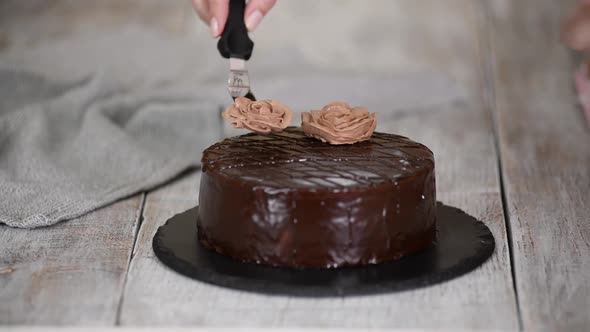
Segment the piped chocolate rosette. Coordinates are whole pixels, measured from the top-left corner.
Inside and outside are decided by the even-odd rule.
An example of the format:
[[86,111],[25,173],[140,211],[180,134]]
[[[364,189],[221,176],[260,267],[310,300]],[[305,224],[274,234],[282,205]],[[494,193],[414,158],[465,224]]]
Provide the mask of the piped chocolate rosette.
[[289,126],[293,118],[293,112],[285,105],[275,100],[271,100],[253,101],[244,97],[238,97],[222,114],[225,119],[231,121],[233,128],[245,128],[255,132],[262,133],[278,132],[283,130]]
[[302,127],[306,135],[334,145],[347,144],[352,144],[370,139],[376,127],[376,114],[368,112],[367,108],[357,107],[350,107],[347,103],[335,102],[325,106],[322,110],[306,112],[302,112]]
[[[340,102],[332,102],[321,109],[302,113],[302,129],[307,136],[335,145],[352,144],[370,139],[376,127],[376,114],[368,112],[367,108],[361,107],[352,107],[346,103]],[[225,119],[231,122],[234,128],[244,128],[258,133],[265,134],[282,131],[288,127],[293,118],[293,112],[285,105],[275,100],[253,101],[244,97],[238,97],[222,114]]]

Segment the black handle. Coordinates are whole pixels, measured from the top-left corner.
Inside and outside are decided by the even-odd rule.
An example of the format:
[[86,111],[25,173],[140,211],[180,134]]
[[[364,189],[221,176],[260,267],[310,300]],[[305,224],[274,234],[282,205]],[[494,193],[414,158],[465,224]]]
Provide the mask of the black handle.
[[217,46],[220,53],[224,58],[236,58],[245,60],[249,59],[252,53],[254,44],[250,38],[249,39],[247,28],[244,21],[245,8],[246,4],[245,0],[230,0],[228,18],[224,29]]

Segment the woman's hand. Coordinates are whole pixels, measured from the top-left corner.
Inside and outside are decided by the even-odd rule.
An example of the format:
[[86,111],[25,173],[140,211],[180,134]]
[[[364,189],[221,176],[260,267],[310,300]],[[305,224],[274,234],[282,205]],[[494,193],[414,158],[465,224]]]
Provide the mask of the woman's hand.
[[[192,0],[193,6],[201,20],[208,24],[211,31],[211,35],[215,38],[221,35],[225,26],[229,12],[229,0]],[[276,0],[249,0],[246,7],[244,20],[249,31],[253,31],[259,24],[263,18],[275,4]]]
[[590,56],[590,0],[581,0],[574,12],[573,15],[566,20],[562,32],[562,38],[564,43],[569,47],[575,50],[584,52]]
[[[578,51],[584,52],[586,56],[590,56],[590,0],[581,0],[573,15],[566,20],[562,32],[562,41],[569,47]],[[577,91],[577,97],[581,107],[585,113],[588,126],[590,126],[590,63],[587,62],[581,65],[579,69],[575,72],[574,77],[575,86]]]

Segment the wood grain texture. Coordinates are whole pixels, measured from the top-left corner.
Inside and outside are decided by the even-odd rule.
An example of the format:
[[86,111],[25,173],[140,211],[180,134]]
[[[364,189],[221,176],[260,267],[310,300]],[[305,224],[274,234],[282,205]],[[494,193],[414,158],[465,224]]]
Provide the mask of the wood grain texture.
[[0,320],[1,324],[38,325],[114,325],[131,252],[136,234],[137,222],[142,199],[142,195],[138,195],[91,213],[83,217],[48,227],[33,229],[15,229],[2,225],[0,229]]
[[180,275],[163,265],[154,254],[152,248],[152,240],[157,230],[166,220],[174,215],[197,205],[200,179],[200,172],[195,172],[159,189],[147,194],[144,208],[143,221],[138,234],[137,244],[134,250],[126,285],[123,295],[119,320],[120,324],[135,324],[149,325],[154,322],[167,321],[167,325],[185,325],[192,315],[200,315],[197,308],[190,308],[191,302],[206,304],[194,291],[195,287],[204,286]]
[[575,102],[572,80],[573,66],[569,52],[559,43],[561,18],[573,8],[574,1],[531,0],[517,1],[487,1],[490,19],[491,53],[495,63],[492,69],[495,106],[506,198],[512,238],[516,282],[524,328],[528,330],[588,330],[590,326],[590,259],[590,132]]

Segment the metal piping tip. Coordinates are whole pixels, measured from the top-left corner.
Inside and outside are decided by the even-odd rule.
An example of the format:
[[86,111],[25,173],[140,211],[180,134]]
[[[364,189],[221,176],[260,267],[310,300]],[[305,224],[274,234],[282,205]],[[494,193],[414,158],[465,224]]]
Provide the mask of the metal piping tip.
[[228,91],[231,97],[234,99],[238,97],[243,97],[249,95],[251,95],[250,90],[250,85],[248,73],[246,66],[246,61],[242,59],[230,58],[230,68],[228,82]]

